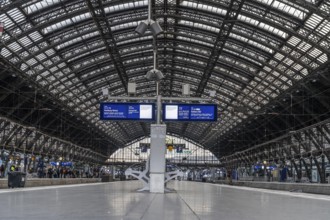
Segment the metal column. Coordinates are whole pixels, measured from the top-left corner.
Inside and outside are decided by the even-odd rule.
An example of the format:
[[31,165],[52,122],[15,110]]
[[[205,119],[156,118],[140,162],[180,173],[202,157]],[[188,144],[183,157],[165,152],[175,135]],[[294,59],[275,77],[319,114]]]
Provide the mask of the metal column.
[[166,149],[165,145],[166,135],[166,125],[156,124],[152,124],[151,127],[151,141],[150,164],[150,183],[149,181],[150,188],[150,192],[153,193],[164,193],[165,189],[165,155]]

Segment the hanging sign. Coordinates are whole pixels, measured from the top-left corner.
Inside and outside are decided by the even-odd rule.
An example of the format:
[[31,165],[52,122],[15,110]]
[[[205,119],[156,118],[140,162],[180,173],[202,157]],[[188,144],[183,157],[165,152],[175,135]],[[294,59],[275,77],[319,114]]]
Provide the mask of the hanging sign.
[[101,103],[100,106],[100,119],[103,120],[151,120],[149,121],[155,120],[155,106],[154,104],[144,103]]
[[217,105],[213,104],[163,104],[163,121],[197,121],[201,122],[206,121],[217,121]]

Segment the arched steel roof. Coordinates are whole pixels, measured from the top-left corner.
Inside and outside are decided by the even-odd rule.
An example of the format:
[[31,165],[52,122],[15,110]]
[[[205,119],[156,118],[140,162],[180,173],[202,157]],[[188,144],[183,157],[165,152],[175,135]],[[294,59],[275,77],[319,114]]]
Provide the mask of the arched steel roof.
[[[328,116],[329,110],[327,95],[329,82],[326,74],[328,70],[330,49],[330,2],[325,0],[207,0],[203,1],[191,0],[152,0],[152,17],[159,22],[165,32],[157,36],[158,58],[158,68],[164,73],[165,77],[161,84],[161,94],[165,96],[180,96],[182,83],[191,83],[192,96],[208,97],[210,91],[217,91],[213,101],[219,105],[220,116],[218,123],[181,124],[177,123],[169,124],[168,132],[186,137],[222,155],[232,151],[232,140],[245,139],[239,144],[241,148],[275,137],[292,128],[304,126]],[[12,111],[0,110],[5,116],[17,118],[25,123],[40,124],[39,128],[59,136],[59,131],[55,129],[64,119],[72,124],[83,123],[96,133],[88,138],[89,131],[74,125],[60,132],[73,132],[66,137],[83,146],[87,139],[102,139],[99,152],[112,152],[118,147],[149,134],[149,126],[143,123],[99,121],[98,109],[100,101],[106,101],[101,92],[103,88],[108,88],[112,96],[125,96],[129,80],[137,83],[137,96],[152,96],[156,95],[154,83],[146,80],[144,76],[153,66],[152,36],[149,32],[143,37],[139,37],[134,31],[139,22],[147,18],[148,0],[5,0],[1,1],[0,22],[4,22],[5,30],[0,42],[1,52],[2,87],[3,93],[0,99],[4,106],[12,107]],[[35,101],[41,106],[59,110],[45,112],[43,118],[36,119]],[[293,119],[285,116],[302,108],[307,116],[296,115]],[[28,113],[19,114],[19,109],[26,105],[33,110]],[[22,101],[13,104],[12,99],[20,97]],[[318,107],[314,109],[311,99]],[[288,110],[288,96],[291,104]],[[319,92],[323,96],[315,96]],[[309,83],[312,78],[314,84]]]

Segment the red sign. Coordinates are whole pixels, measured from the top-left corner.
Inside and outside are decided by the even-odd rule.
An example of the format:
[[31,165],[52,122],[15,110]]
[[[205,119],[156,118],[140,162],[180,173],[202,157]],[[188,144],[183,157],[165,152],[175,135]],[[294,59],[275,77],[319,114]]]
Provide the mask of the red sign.
[[1,37],[4,30],[4,23],[2,22],[0,22],[0,37]]

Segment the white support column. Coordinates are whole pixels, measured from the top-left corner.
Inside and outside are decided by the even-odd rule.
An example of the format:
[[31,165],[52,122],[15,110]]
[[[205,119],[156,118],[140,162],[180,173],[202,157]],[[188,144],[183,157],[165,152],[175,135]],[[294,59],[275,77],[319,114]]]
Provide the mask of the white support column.
[[153,193],[164,193],[165,189],[165,156],[166,148],[165,144],[166,134],[166,125],[160,124],[152,124],[151,127],[151,141],[150,164],[150,183],[149,181],[150,188],[150,192]]

